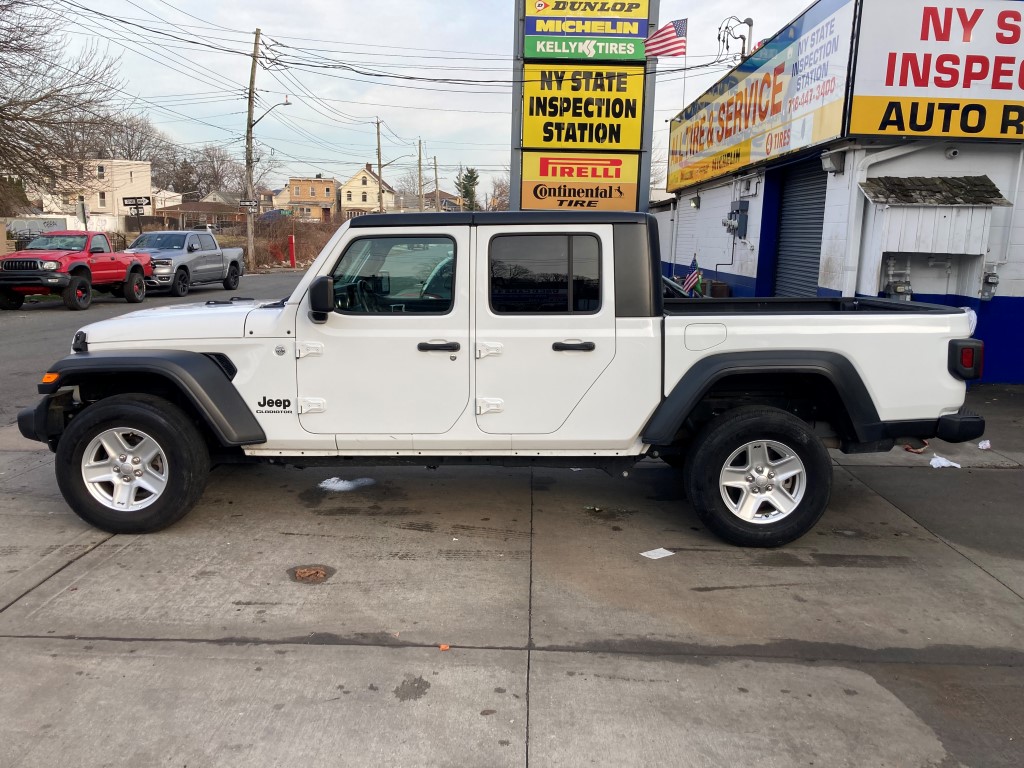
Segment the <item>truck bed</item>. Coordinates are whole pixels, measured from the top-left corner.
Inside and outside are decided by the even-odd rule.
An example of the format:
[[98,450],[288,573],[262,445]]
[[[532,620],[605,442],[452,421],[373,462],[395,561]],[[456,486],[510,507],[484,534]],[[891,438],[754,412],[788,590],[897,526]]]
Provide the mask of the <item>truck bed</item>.
[[962,314],[963,310],[955,307],[894,299],[862,297],[845,297],[841,298],[758,298],[664,299],[664,311],[666,315],[727,315],[757,313],[762,314],[829,314],[839,312],[854,312],[876,314],[899,313],[928,314]]

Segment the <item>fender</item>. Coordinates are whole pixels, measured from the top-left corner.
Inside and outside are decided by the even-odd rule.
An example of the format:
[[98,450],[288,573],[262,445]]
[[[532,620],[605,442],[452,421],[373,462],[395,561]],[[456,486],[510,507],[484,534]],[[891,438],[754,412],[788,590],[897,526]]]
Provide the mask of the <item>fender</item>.
[[[38,385],[39,394],[51,396],[62,388],[79,384],[98,374],[105,376],[112,374],[130,375],[140,373],[157,375],[171,382],[192,404],[223,446],[237,446],[262,443],[266,441],[265,433],[239,392],[231,385],[229,376],[216,361],[200,353],[181,350],[129,350],[117,351],[82,352],[66,356],[47,370],[59,376],[53,383]],[[25,435],[31,439],[48,441],[49,435]]]
[[730,375],[760,373],[809,373],[823,376],[833,384],[847,409],[860,443],[882,439],[886,436],[875,406],[859,374],[848,359],[839,354],[821,351],[791,350],[792,351],[744,352],[729,353],[705,357],[689,369],[655,411],[642,433],[642,441],[650,445],[670,445],[684,420],[716,382]]

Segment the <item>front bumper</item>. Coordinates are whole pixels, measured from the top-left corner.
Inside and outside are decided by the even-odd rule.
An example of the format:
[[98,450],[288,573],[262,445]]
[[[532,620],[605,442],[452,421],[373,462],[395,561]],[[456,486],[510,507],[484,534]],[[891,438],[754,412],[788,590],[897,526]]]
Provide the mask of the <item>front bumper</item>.
[[47,291],[59,291],[64,289],[70,281],[70,276],[66,273],[44,270],[0,271],[0,289],[43,289]]
[[52,450],[56,450],[56,444],[65,426],[66,416],[72,404],[72,392],[65,391],[46,395],[34,406],[28,407],[19,411],[17,421],[19,430],[24,437],[31,440],[46,443]]

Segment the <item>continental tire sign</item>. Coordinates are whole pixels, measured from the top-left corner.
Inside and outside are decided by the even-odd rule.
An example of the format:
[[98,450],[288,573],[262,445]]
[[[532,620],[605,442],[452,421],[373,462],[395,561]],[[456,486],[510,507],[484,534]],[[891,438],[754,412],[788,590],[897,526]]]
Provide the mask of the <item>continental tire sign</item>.
[[617,211],[634,211],[637,206],[639,155],[633,154],[549,152],[523,151],[522,208],[528,210],[574,209]]

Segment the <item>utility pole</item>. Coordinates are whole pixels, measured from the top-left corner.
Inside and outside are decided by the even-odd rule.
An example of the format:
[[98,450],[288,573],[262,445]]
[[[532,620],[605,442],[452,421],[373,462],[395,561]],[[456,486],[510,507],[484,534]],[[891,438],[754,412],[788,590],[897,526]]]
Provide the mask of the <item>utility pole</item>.
[[421,138],[418,142],[418,185],[419,207],[419,211],[422,212],[424,207],[423,178],[423,153],[422,142]]
[[438,181],[438,168],[436,155],[433,157],[434,165],[434,171],[435,191],[434,195],[435,199],[435,212],[441,212],[440,203],[440,191]]
[[[255,199],[253,179],[253,120],[255,101],[255,83],[261,31],[258,27],[255,31],[248,96],[248,104],[246,128],[245,170],[246,174],[246,199],[251,200]],[[247,207],[246,226],[247,237],[246,264],[246,271],[251,273],[255,271],[256,266],[254,232],[253,211],[252,207]]]
[[384,213],[382,169],[382,155],[380,129],[381,121],[378,116],[376,120],[377,161],[378,191],[378,207],[380,213]]

